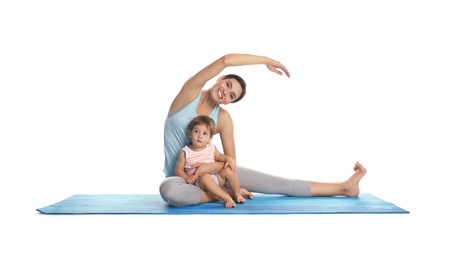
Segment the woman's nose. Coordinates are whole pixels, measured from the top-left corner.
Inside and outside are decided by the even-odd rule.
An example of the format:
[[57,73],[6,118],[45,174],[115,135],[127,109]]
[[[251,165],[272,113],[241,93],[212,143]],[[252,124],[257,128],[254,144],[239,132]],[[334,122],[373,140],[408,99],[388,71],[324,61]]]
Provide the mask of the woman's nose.
[[230,97],[231,90],[228,89],[224,91],[224,94],[226,98],[229,97]]

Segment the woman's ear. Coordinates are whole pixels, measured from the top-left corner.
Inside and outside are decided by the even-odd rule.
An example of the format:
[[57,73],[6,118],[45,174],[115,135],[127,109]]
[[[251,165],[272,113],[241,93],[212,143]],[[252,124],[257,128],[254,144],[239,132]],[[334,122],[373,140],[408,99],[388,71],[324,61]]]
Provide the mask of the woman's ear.
[[224,79],[225,75],[220,77],[217,79],[217,83],[218,82]]

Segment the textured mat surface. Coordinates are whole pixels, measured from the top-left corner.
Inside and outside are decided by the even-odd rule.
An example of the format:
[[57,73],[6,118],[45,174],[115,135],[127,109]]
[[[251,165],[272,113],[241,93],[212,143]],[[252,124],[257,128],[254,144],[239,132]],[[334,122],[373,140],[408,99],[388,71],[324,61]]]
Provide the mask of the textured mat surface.
[[237,204],[237,208],[225,208],[223,202],[213,202],[193,206],[181,207],[171,207],[161,199],[160,195],[150,194],[77,194],[62,201],[49,206],[37,209],[39,212],[49,214],[341,214],[345,213],[349,214],[354,213],[410,213],[393,204],[380,199],[370,194],[360,194],[358,198],[336,197],[311,197],[307,198],[295,197],[289,197],[278,195],[254,194],[254,200],[248,200],[243,204]]

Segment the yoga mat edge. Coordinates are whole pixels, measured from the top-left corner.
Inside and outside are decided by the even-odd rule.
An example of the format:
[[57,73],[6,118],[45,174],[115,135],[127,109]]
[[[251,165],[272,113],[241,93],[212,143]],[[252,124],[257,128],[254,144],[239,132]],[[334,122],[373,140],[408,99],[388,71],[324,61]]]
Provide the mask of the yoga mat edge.
[[160,196],[155,194],[77,194],[59,202],[42,208],[38,208],[37,211],[44,214],[161,214],[261,214],[409,214],[410,212],[398,207],[391,203],[385,201],[370,194],[361,194],[357,198],[339,197],[289,197],[281,195],[267,194],[255,194],[254,199],[242,204],[237,204],[237,208],[225,208],[222,202],[213,202],[191,206],[183,207],[172,207],[162,200]]

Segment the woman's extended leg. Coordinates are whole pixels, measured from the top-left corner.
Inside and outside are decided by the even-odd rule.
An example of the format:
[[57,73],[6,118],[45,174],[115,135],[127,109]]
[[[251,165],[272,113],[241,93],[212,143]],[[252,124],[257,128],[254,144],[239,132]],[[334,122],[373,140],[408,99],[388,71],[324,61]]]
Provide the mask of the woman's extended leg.
[[366,169],[357,162],[354,168],[355,172],[347,181],[339,183],[324,183],[307,181],[295,179],[289,179],[264,173],[243,167],[237,166],[237,173],[241,187],[245,188],[251,192],[255,192],[273,194],[281,194],[289,196],[303,197],[316,196],[335,196],[339,195],[350,196],[358,196],[359,190],[358,186],[361,179],[366,174]]
[[[285,178],[271,175],[250,169],[238,166],[237,169],[237,174],[241,187],[251,192],[255,192],[273,194],[281,194],[289,196],[335,196],[339,195],[350,196],[358,196],[359,192],[359,183],[366,173],[366,169],[359,163],[356,163],[354,170],[355,172],[347,181],[339,183],[324,183]],[[179,177],[168,177],[160,184],[160,193],[163,199],[171,206],[185,206],[221,200],[219,198],[208,192],[203,191],[197,186],[186,183],[186,181]]]
[[307,197],[311,196],[310,181],[299,180],[295,179],[290,179],[272,175],[261,172],[240,166],[237,166],[237,174],[239,181],[241,187],[246,189],[250,192],[256,192],[268,194],[280,194],[289,196],[302,197]]
[[347,181],[338,183],[329,183],[311,182],[311,192],[312,196],[335,196],[340,195],[352,197],[355,197],[359,195],[359,184],[360,180],[364,177],[367,171],[358,161],[355,165],[354,170],[355,172]]

